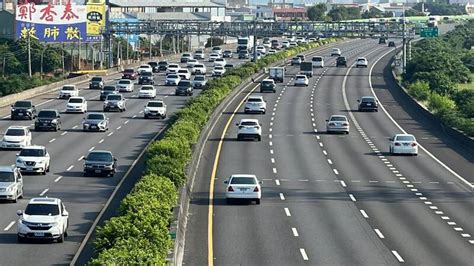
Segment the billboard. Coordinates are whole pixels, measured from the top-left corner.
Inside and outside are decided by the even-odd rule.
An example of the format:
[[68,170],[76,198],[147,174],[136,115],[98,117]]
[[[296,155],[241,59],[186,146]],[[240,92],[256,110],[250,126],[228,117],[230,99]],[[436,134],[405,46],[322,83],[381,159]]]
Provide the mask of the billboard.
[[41,42],[89,42],[100,41],[101,37],[101,32],[105,24],[105,17],[106,13],[105,2],[101,4],[94,4],[92,9],[87,5],[76,5],[69,1],[64,5],[52,5],[51,3],[38,5],[33,2],[25,2],[17,6],[16,15],[16,38],[33,38],[37,39]]

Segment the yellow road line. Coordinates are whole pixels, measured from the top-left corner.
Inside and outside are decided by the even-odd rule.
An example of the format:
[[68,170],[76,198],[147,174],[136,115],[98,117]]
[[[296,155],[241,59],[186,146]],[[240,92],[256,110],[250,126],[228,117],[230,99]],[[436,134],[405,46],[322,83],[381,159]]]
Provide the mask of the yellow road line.
[[247,98],[259,85],[257,84],[240,102],[234,110],[228,120],[224,128],[220,139],[218,145],[215,157],[212,171],[211,176],[209,191],[209,197],[208,220],[208,265],[213,266],[214,259],[213,250],[213,205],[214,193],[215,179],[219,162],[223,141],[229,127],[235,115]]

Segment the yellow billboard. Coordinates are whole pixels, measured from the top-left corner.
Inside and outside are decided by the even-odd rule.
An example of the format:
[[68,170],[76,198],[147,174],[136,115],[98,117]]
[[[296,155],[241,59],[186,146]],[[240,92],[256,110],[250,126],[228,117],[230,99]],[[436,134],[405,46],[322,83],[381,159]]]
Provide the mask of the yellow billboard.
[[87,19],[87,36],[101,35],[103,31],[106,24],[106,4],[105,0],[89,0],[86,5]]

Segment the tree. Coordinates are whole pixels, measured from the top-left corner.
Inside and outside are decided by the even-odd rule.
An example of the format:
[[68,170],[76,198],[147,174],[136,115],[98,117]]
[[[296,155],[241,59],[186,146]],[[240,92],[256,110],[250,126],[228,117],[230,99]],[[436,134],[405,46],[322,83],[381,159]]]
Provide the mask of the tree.
[[355,7],[354,7],[335,6],[332,10],[329,11],[328,15],[331,19],[333,21],[339,21],[344,20],[357,19],[361,18],[360,9],[356,7]]
[[314,21],[325,21],[327,17],[326,17],[325,13],[326,15],[327,8],[325,4],[316,4],[318,5],[314,5],[309,8],[308,7],[307,13],[309,20]]

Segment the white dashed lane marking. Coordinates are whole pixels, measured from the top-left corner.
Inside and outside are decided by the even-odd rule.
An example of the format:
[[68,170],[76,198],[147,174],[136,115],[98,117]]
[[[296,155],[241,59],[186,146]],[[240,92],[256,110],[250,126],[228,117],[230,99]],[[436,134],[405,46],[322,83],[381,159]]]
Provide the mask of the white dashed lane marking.
[[12,227],[15,223],[15,221],[11,221],[4,229],[4,231],[8,231],[11,227],[12,229]]
[[42,197],[43,196],[49,191],[49,189],[45,189],[38,195]]

